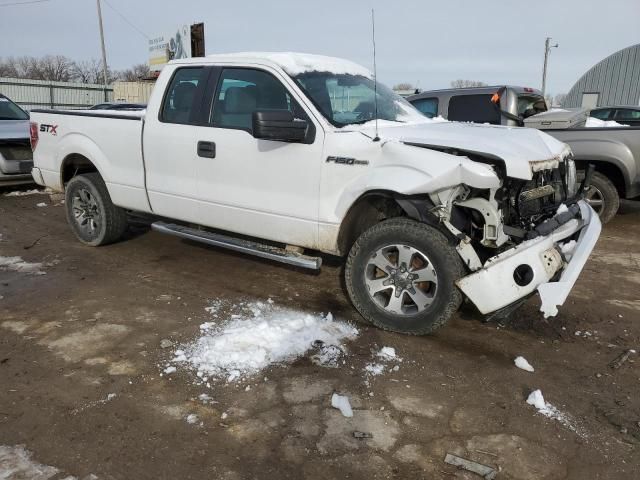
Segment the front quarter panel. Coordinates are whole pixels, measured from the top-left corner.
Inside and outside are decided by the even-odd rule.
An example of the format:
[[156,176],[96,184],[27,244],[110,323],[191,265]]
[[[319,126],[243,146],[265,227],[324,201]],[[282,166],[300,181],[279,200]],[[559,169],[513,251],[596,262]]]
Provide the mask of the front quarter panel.
[[[357,132],[347,132],[328,136],[323,157],[320,211],[320,221],[328,223],[340,223],[353,203],[366,192],[377,190],[391,191],[404,195],[427,194],[462,184],[477,188],[497,188],[500,184],[499,178],[490,166],[472,161],[465,157],[451,155],[430,149],[407,145],[397,141],[375,141]],[[346,157],[354,162],[337,163],[332,157]]]

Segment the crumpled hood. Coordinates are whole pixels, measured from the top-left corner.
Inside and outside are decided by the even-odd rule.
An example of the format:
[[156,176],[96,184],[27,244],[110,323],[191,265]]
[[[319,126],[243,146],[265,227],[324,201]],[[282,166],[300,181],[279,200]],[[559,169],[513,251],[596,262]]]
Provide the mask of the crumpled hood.
[[26,139],[30,138],[30,124],[29,120],[0,120],[0,140],[7,139]]
[[[561,159],[570,152],[568,146],[545,133],[536,129],[455,122],[429,121],[424,123],[400,124],[385,122],[379,126],[378,134],[382,141],[394,140],[413,145],[453,148],[500,158],[503,160],[509,177],[528,180],[532,178],[532,172],[556,167]],[[369,122],[361,131],[368,135],[375,136],[375,127]]]

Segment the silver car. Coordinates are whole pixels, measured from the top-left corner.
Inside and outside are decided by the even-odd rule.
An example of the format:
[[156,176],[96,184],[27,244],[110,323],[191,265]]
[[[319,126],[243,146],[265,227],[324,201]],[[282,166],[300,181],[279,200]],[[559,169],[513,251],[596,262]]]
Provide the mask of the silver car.
[[32,152],[30,142],[30,129],[29,114],[5,96],[0,93],[0,186],[13,185],[33,182],[31,171],[33,164]]

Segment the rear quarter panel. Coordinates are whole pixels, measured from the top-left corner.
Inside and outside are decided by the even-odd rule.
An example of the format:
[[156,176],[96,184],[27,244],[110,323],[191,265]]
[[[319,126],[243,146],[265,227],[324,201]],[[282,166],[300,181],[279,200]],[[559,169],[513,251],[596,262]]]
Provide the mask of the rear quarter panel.
[[144,184],[144,170],[141,145],[141,138],[143,123],[139,118],[113,118],[102,115],[66,114],[34,112],[31,119],[39,124],[39,141],[34,154],[34,166],[40,169],[46,186],[59,191],[64,190],[61,173],[64,161],[72,155],[81,155],[91,161],[105,181],[113,203],[126,208],[144,211],[149,211]]

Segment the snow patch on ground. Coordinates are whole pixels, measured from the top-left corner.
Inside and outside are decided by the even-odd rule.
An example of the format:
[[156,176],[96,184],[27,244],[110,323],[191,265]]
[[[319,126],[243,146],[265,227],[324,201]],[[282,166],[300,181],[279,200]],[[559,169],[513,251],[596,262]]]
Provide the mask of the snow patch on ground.
[[343,396],[333,393],[331,400],[331,406],[334,408],[339,409],[343,416],[348,418],[353,417],[353,412],[349,400],[348,396]]
[[585,127],[590,128],[614,127],[628,127],[628,125],[624,125],[612,120],[608,121],[601,120],[593,117],[588,117],[585,124]]
[[59,471],[57,468],[41,464],[32,459],[32,453],[25,449],[23,445],[9,446],[0,445],[0,479],[40,479],[45,480],[54,477]]
[[[392,347],[382,347],[375,355],[376,361],[367,364],[364,368],[365,373],[372,376],[377,376],[382,374],[387,368],[389,363],[394,361],[401,362],[402,358],[398,357],[394,348]],[[399,365],[396,364],[391,370],[394,371],[399,371]]]
[[534,372],[535,371],[533,366],[523,357],[522,356],[518,356],[514,361],[515,366],[520,369],[530,372]]
[[4,196],[11,197],[15,197],[32,195],[43,194],[49,194],[53,192],[49,189],[41,190],[35,189],[31,189],[33,190],[18,191],[14,191],[10,192],[4,194]]
[[0,256],[0,270],[4,270],[13,271],[21,273],[25,273],[33,275],[45,275],[47,272],[42,271],[43,263],[31,263],[24,261],[21,257],[17,256],[13,257],[6,257]]
[[40,207],[45,207],[48,205],[44,202],[40,202],[42,203],[39,203],[35,206]]
[[546,402],[542,394],[541,390],[538,389],[531,392],[526,401],[530,405],[534,406],[538,411],[538,412],[549,418],[560,422],[561,424],[579,435],[584,436],[583,432],[575,424],[574,420],[567,414],[562,412],[550,403]]
[[[337,346],[342,350],[341,343],[345,340],[355,338],[358,334],[358,330],[349,324],[334,320],[332,315],[314,315],[303,312],[279,308],[271,302],[261,302],[257,301],[232,306],[228,321],[221,324],[206,322],[200,326],[201,336],[191,343],[175,351],[171,363],[184,366],[197,372],[197,383],[205,383],[210,379],[225,379],[229,382],[233,382],[241,378],[251,376],[272,365],[290,362],[302,356],[319,344]],[[175,367],[169,364],[164,371]]]

